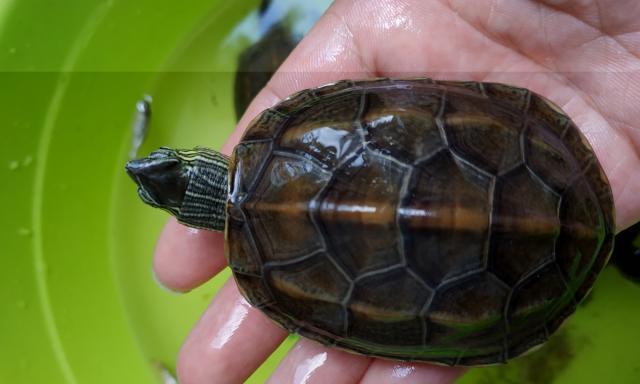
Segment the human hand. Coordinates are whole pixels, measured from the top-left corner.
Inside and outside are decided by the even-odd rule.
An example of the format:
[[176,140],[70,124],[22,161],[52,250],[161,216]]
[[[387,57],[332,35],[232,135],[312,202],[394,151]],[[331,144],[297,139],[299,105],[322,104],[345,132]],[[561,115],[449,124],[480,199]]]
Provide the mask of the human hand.
[[[341,79],[380,76],[425,76],[441,79],[496,81],[527,87],[553,100],[569,114],[591,143],[611,183],[616,206],[618,228],[622,229],[640,218],[640,200],[633,195],[640,187],[640,131],[633,123],[640,120],[640,76],[634,72],[640,67],[640,3],[634,0],[497,1],[429,0],[342,1],[338,0],[328,11],[282,66],[265,89],[253,101],[223,150],[229,153],[252,118],[261,111],[296,91]],[[184,344],[178,360],[178,375],[181,383],[236,383],[245,380],[282,341],[286,334],[240,296],[234,282],[230,280],[220,291]],[[270,378],[275,383],[302,382],[363,383],[446,383],[455,380],[463,370],[418,363],[399,363],[354,355],[301,339]],[[154,269],[162,284],[176,290],[190,290],[214,276],[225,266],[222,234],[185,228],[172,218],[161,235],[155,254]]]

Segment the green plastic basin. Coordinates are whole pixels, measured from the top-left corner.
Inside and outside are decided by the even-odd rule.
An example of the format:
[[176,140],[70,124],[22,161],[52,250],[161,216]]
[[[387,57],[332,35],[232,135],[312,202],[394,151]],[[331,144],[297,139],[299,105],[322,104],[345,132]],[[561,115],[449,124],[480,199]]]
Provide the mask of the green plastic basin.
[[[228,2],[212,0],[183,2],[155,1],[88,0],[65,5],[61,1],[0,1],[0,179],[2,203],[0,259],[0,383],[159,383],[163,367],[172,372],[179,345],[229,272],[184,296],[168,292],[156,285],[150,269],[153,246],[166,216],[161,212],[142,206],[123,170],[131,140],[130,126],[135,102],[147,93],[153,97],[154,114],[150,134],[141,153],[161,145],[219,147],[234,125],[232,86],[237,54],[248,43],[231,32],[258,5],[258,1]],[[640,289],[608,268],[595,287],[592,297],[544,349],[505,367],[475,369],[461,381],[468,383],[501,382],[557,382],[561,383],[640,382],[640,326]],[[254,383],[263,383],[294,340],[292,336],[250,380]]]

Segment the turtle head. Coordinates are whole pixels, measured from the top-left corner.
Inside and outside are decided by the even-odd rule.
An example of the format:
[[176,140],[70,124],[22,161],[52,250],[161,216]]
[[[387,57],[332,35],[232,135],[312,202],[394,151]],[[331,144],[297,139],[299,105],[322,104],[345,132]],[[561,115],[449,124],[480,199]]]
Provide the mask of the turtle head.
[[164,209],[177,216],[183,203],[184,197],[189,181],[191,164],[180,156],[178,151],[167,148],[161,148],[153,152],[147,157],[136,160],[129,161],[125,167],[128,174],[134,180],[138,186],[138,194],[143,201],[152,206]]
[[192,150],[177,150],[164,147],[152,152],[149,156],[128,162],[125,167],[128,174],[138,186],[138,194],[145,204],[166,210],[177,218],[181,223],[194,227],[220,231],[224,230],[225,220],[225,207],[228,190],[227,184],[229,158],[213,150],[202,148],[196,148]]

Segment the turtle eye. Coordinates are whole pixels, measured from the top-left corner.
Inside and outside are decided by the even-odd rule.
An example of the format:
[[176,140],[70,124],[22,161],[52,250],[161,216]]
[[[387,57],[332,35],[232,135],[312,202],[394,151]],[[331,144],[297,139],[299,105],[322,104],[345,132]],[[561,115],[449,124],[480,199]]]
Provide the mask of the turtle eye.
[[152,152],[148,155],[148,158],[156,159],[160,158],[175,157],[175,151],[172,149],[165,147],[160,147],[160,148]]

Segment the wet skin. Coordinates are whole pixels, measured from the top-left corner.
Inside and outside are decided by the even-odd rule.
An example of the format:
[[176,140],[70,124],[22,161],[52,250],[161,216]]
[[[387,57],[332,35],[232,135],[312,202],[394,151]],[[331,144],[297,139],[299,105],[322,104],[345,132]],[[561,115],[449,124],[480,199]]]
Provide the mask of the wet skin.
[[[640,31],[640,12],[635,1],[608,3],[567,1],[552,8],[540,2],[518,1],[497,4],[482,0],[470,8],[463,2],[386,1],[373,7],[367,2],[337,1],[250,106],[225,147],[228,154],[253,116],[293,92],[343,78],[409,75],[421,75],[439,78],[499,81],[524,86],[546,96],[567,111],[589,140],[611,183],[617,210],[617,228],[622,229],[639,219],[640,205],[634,193],[640,189],[640,165],[637,148],[640,138],[634,125],[639,119],[640,78],[632,71],[640,66],[637,39],[633,33]],[[286,335],[241,299],[231,282],[212,303],[183,346],[178,362],[178,374],[182,383],[240,382],[250,375]],[[273,382],[316,382],[353,383],[361,379],[365,382],[451,382],[462,371],[423,364],[395,364],[347,354],[301,341],[272,376]],[[189,290],[216,274],[224,265],[222,236],[214,233],[187,229],[171,220],[159,240],[153,265],[159,280],[169,287],[179,290]],[[533,14],[539,22],[531,22]]]

